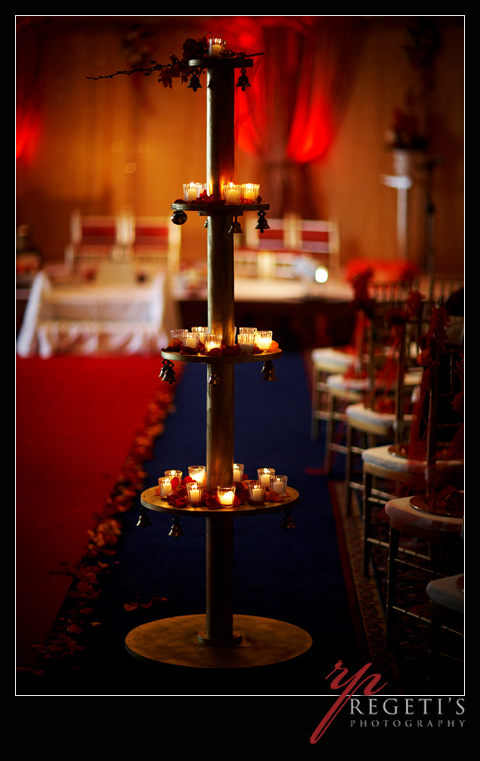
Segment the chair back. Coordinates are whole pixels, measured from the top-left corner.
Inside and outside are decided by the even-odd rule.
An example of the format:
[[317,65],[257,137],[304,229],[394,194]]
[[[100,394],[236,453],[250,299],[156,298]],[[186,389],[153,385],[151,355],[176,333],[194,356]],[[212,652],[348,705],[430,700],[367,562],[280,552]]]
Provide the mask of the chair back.
[[118,219],[114,216],[83,216],[80,210],[74,210],[71,215],[70,222],[70,240],[65,249],[65,263],[73,268],[79,258],[90,261],[108,259],[115,255],[118,237]]
[[177,225],[173,224],[168,217],[133,217],[131,252],[133,261],[148,263],[158,262],[166,264],[167,270],[172,273],[179,270],[181,242],[181,228]]
[[79,260],[87,261],[92,264],[98,264],[105,260],[131,261],[141,265],[164,266],[171,272],[178,271],[180,261],[181,229],[178,225],[174,225],[168,217],[137,217],[132,213],[124,213],[114,216],[83,216],[80,210],[76,210],[72,213],[70,222],[71,239],[65,250],[65,262],[74,267]]
[[428,289],[428,299],[437,301],[441,299],[445,302],[452,294],[464,287],[464,278],[462,277],[436,276],[434,275],[429,278]]
[[399,308],[398,301],[385,301],[375,302],[370,319],[367,325],[367,360],[368,388],[364,404],[371,409],[375,408],[378,399],[383,396],[384,400],[394,401],[395,423],[395,444],[402,443],[406,429],[404,424],[405,404],[407,393],[405,386],[405,374],[410,367],[418,367],[416,359],[421,341],[421,337],[427,330],[433,303],[412,299],[408,303],[404,302]]
[[418,289],[418,280],[414,279],[405,280],[380,282],[374,281],[368,284],[369,295],[377,302],[386,302],[390,304],[390,308],[400,308],[407,300],[411,291]]
[[410,456],[426,459],[427,465],[427,495],[433,491],[438,477],[437,461],[463,460],[463,349],[445,345],[445,334],[442,322],[445,316],[441,306],[433,309],[430,327],[424,337],[418,360],[423,369],[420,397],[416,405],[415,420],[412,426],[410,444]]
[[282,218],[267,219],[269,228],[262,231],[255,228],[259,220],[253,215],[246,215],[245,220],[245,243],[247,248],[256,250],[279,251],[283,251],[295,248],[296,238],[295,226],[296,224],[296,218],[292,215],[286,215]]

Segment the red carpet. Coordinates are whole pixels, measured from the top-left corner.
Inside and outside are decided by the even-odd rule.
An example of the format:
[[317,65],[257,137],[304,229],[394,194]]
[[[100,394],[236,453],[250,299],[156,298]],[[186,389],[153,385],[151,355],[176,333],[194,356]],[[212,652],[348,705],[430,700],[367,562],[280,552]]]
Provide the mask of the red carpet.
[[71,576],[59,574],[63,563],[74,565],[80,562],[89,539],[88,531],[95,527],[94,513],[100,512],[116,483],[123,463],[138,432],[142,430],[148,407],[159,387],[168,385],[159,380],[162,358],[97,358],[65,356],[44,360],[37,358],[17,359],[17,469],[16,557],[17,566],[17,667],[28,667],[34,664],[37,655],[32,645],[44,643],[71,583]]

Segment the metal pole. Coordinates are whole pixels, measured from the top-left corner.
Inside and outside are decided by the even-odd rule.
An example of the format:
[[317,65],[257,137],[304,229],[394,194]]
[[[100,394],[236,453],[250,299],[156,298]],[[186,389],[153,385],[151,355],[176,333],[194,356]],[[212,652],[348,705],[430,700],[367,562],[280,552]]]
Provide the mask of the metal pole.
[[[230,644],[233,639],[233,520],[231,516],[220,515],[206,518],[207,545],[206,582],[206,637],[201,640],[215,645]],[[207,173],[208,193],[221,199],[223,184],[232,181],[234,168],[234,68],[213,65],[207,69]],[[222,211],[208,215],[208,324],[211,331],[221,333],[229,346],[234,343],[234,290],[233,235],[229,230],[233,220],[231,215]],[[233,481],[234,441],[233,429],[234,409],[234,364],[220,364],[215,368],[219,379],[215,385],[207,384],[207,490],[214,495],[217,485],[229,485]],[[207,374],[211,375],[212,365],[207,365]]]

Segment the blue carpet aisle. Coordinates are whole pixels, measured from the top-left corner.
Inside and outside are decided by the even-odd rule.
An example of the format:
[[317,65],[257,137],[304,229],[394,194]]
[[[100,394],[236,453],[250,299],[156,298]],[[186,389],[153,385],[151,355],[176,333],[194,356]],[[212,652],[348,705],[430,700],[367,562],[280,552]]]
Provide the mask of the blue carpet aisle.
[[[166,617],[205,612],[205,522],[199,517],[181,518],[183,536],[176,540],[168,535],[172,521],[169,515],[148,511],[152,526],[142,529],[137,526],[140,505],[138,497],[132,509],[121,516],[123,531],[101,582],[101,593],[94,602],[93,624],[86,635],[85,650],[77,665],[59,664],[37,679],[27,680],[18,694],[109,695],[325,695],[325,679],[339,659],[351,670],[360,668],[370,659],[352,602],[338,540],[327,479],[311,471],[318,468],[323,459],[323,444],[310,441],[310,394],[302,355],[288,352],[275,365],[277,382],[263,382],[259,363],[237,365],[235,376],[235,459],[244,463],[247,476],[256,477],[257,467],[272,467],[288,476],[289,484],[300,492],[300,500],[292,512],[296,528],[286,531],[280,527],[283,512],[235,519],[234,530],[234,613],[277,619],[302,627],[313,637],[313,646],[307,653],[290,661],[265,667],[227,670],[189,668],[140,662],[125,651],[124,640],[127,633],[140,624]],[[206,367],[188,364],[177,388],[175,411],[167,418],[164,433],[155,441],[154,458],[144,464],[147,475],[144,489],[154,485],[165,469],[178,468],[187,473],[188,465],[206,463]],[[124,608],[133,602],[134,611]]]

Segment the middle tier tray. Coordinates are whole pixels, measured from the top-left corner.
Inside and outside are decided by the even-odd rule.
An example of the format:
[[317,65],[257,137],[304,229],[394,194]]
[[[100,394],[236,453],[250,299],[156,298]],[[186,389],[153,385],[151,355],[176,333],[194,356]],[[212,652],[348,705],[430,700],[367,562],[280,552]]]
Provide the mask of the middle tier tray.
[[172,210],[179,211],[195,211],[202,216],[208,216],[212,214],[223,213],[235,216],[239,216],[248,211],[266,211],[270,209],[270,204],[259,203],[229,204],[219,201],[204,203],[199,202],[187,203],[175,203],[171,204]]
[[273,353],[265,352],[260,354],[250,353],[252,354],[215,355],[187,354],[181,354],[178,352],[170,352],[162,349],[161,354],[162,358],[172,361],[204,363],[205,364],[236,364],[248,362],[271,361],[278,359],[282,356],[282,351],[272,352]]

